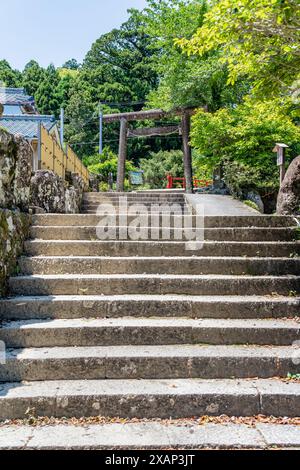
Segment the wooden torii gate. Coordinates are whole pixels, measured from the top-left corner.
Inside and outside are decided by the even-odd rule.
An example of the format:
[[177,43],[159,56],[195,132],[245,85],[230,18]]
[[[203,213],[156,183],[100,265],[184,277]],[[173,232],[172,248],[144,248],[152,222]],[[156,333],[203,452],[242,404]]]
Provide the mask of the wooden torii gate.
[[[188,108],[167,112],[160,109],[156,109],[134,112],[130,112],[104,115],[103,120],[104,123],[120,122],[119,156],[118,161],[117,191],[124,192],[125,169],[125,165],[127,154],[127,141],[128,137],[143,137],[165,135],[177,132],[182,135],[184,160],[184,168],[186,187],[186,193],[193,193],[192,155],[189,142],[190,138],[191,117],[194,112],[194,108]],[[177,126],[170,126],[129,130],[128,122],[152,119],[158,120],[172,115],[181,116],[181,125]]]

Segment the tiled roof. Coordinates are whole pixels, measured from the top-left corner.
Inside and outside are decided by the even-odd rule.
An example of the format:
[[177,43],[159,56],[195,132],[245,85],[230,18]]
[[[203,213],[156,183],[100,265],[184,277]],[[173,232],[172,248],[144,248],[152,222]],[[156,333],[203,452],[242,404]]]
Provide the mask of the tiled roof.
[[14,116],[4,116],[0,117],[0,127],[4,128],[9,132],[14,135],[20,134],[24,137],[29,139],[33,139],[38,137],[38,126],[40,121],[49,132],[56,123],[54,116],[32,115],[16,115]]
[[14,105],[21,104],[19,105],[26,104],[30,104],[34,107],[34,98],[26,94],[24,88],[6,88],[0,87],[0,103],[3,104],[9,104]]

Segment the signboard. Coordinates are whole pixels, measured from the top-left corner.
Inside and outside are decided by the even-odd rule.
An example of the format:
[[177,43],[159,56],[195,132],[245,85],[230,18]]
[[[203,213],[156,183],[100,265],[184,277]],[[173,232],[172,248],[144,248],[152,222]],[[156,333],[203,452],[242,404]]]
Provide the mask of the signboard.
[[284,149],[282,147],[278,147],[277,150],[277,166],[280,166],[284,164]]
[[128,173],[130,174],[129,175],[130,179],[132,185],[142,185],[143,183],[143,171],[132,171]]

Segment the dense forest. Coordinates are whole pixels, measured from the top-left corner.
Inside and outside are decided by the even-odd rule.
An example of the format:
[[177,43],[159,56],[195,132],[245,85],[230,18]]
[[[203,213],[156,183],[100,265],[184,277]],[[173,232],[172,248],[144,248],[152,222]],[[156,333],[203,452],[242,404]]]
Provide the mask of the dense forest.
[[[118,125],[105,125],[104,135],[105,151],[101,158],[97,155],[99,103],[105,112],[131,111],[154,107],[170,110],[181,107],[198,107],[192,122],[193,169],[198,177],[211,177],[215,168],[223,167],[225,182],[233,194],[242,197],[249,191],[257,191],[265,201],[274,198],[278,189],[278,171],[273,150],[275,142],[284,142],[289,145],[288,160],[300,154],[299,104],[300,100],[300,40],[299,36],[300,16],[298,0],[148,0],[148,7],[144,11],[130,10],[129,20],[119,28],[101,36],[92,46],[81,65],[73,58],[57,69],[51,64],[45,69],[32,59],[21,72],[13,69],[6,60],[0,61],[0,81],[10,87],[24,86],[29,94],[34,95],[39,112],[59,116],[60,107],[64,106],[66,114],[66,138],[76,151],[93,170],[103,173],[115,172],[117,160]],[[155,138],[131,139],[129,143],[129,158],[128,169],[141,164],[151,188],[159,186],[167,171],[182,177],[181,141],[178,135]],[[165,121],[175,124],[177,118]]]

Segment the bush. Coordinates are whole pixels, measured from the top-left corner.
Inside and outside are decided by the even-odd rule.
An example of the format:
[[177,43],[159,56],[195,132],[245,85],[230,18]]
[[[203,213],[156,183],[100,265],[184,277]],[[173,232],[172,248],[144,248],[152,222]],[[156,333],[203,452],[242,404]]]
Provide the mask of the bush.
[[183,155],[181,151],[174,150],[172,151],[161,151],[157,153],[151,152],[148,158],[142,159],[140,162],[140,167],[144,172],[144,176],[145,184],[151,189],[156,189],[165,188],[167,185],[167,174],[170,174],[175,177],[183,177],[184,173],[183,162]]
[[[90,173],[102,175],[104,180],[107,182],[109,177],[109,174],[112,173],[114,181],[115,182],[117,178],[118,160],[118,156],[111,151],[107,146],[104,150],[102,155],[94,155],[83,158],[83,162],[90,172]],[[131,161],[126,161],[125,168],[126,177],[128,178],[129,172],[135,170],[134,166]]]
[[250,200],[246,200],[245,199],[244,204],[253,209],[259,212],[260,212],[259,208],[256,203]]

